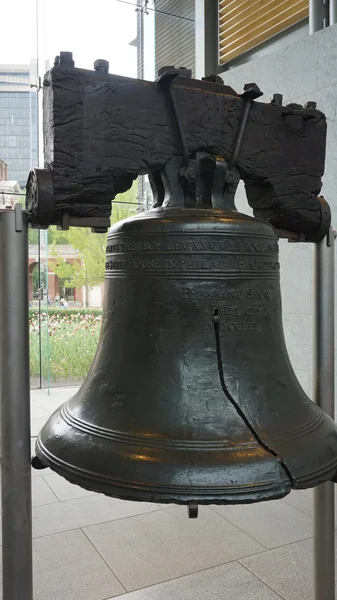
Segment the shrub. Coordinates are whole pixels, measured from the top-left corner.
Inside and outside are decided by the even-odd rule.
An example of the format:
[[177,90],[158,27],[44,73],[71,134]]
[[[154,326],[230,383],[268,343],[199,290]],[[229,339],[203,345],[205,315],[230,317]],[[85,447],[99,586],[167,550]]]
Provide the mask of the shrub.
[[69,309],[51,308],[40,313],[35,309],[30,309],[30,368],[32,377],[40,374],[40,350],[41,352],[41,365],[43,378],[49,377],[51,381],[60,383],[64,382],[79,381],[85,377],[89,369],[96,351],[99,336],[102,317],[102,309]]

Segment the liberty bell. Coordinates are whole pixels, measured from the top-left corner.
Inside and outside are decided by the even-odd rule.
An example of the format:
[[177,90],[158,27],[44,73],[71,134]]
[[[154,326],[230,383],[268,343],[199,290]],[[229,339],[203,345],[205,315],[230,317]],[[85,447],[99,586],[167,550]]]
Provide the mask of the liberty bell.
[[[108,237],[103,321],[98,349],[89,373],[80,390],[52,415],[38,436],[35,455],[41,466],[48,466],[71,482],[87,489],[128,500],[186,504],[223,504],[246,503],[281,498],[292,490],[311,487],[335,478],[337,468],[337,428],[333,421],[307,397],[296,378],[288,356],[282,326],[277,234],[269,224],[237,212],[232,201],[224,198],[236,184],[221,162],[217,161],[212,189],[209,193],[198,184],[199,171],[178,171],[173,158],[163,174],[153,174],[152,181],[156,194],[154,208],[118,223],[111,228]],[[233,183],[224,187],[221,178]],[[194,193],[189,192],[192,181]]]

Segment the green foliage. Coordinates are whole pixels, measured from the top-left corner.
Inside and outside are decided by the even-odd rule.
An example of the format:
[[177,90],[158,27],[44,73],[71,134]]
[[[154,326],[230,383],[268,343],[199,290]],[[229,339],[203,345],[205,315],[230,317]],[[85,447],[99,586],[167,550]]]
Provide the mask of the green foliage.
[[[68,232],[61,231],[57,231],[56,227],[48,227],[48,244],[50,245],[54,243],[54,240],[58,244],[65,244],[65,245],[69,244],[68,237]],[[29,228],[28,235],[28,241],[30,245],[38,245],[39,241],[39,235],[40,229],[35,229]]]
[[[104,281],[105,272],[106,234],[96,234],[85,228],[70,228],[67,232],[59,231],[51,227],[52,245],[50,255],[57,259],[57,264],[52,268],[61,281],[61,287],[75,288],[85,286],[88,295],[88,290]],[[112,204],[112,223],[128,217],[136,213],[137,193],[137,182],[135,182],[131,189],[124,193],[117,196],[116,202]],[[70,245],[78,251],[78,256],[81,262],[76,262],[72,264],[66,262],[58,253],[57,246],[65,243]]]
[[39,230],[30,228],[28,230],[28,241],[29,245],[38,245],[39,237]]
[[50,378],[51,383],[77,383],[82,381],[86,375],[90,367],[96,351],[99,338],[102,310],[50,309],[41,313],[40,320],[38,310],[30,309],[30,372],[32,377],[39,377],[40,367],[40,344],[41,342],[42,374],[45,379]]

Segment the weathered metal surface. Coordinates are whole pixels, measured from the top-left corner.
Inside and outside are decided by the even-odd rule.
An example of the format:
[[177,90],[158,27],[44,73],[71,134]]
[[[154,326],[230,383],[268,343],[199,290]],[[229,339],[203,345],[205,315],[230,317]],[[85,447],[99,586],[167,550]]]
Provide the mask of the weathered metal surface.
[[40,461],[73,482],[86,488],[124,499],[178,503],[230,503],[253,502],[282,497],[292,489],[314,486],[333,477],[337,469],[337,427],[305,394],[296,378],[288,358],[282,327],[277,236],[271,226],[241,214],[210,208],[183,208],[169,205],[160,207],[114,225],[108,236],[104,309],[101,337],[97,353],[87,378],[78,393],[53,414],[37,439],[37,455]]
[[[32,173],[27,184],[27,203],[33,226],[45,226],[44,217],[48,214],[49,224],[61,224],[65,220],[75,218],[85,226],[94,218],[97,227],[104,229],[110,216],[112,199],[119,193],[127,190],[138,175],[159,171],[173,157],[182,153],[181,143],[176,134],[176,119],[172,118],[171,105],[164,88],[157,83],[108,74],[107,67],[94,71],[75,68],[71,53],[61,53],[54,67],[44,76],[44,139],[45,167],[52,177],[45,198],[36,174]],[[245,185],[248,202],[256,214],[277,228],[304,234],[311,239],[320,239],[325,236],[331,222],[318,198],[325,163],[326,119],[322,112],[310,105],[306,108],[296,104],[285,107],[279,102],[264,103],[252,101],[248,115],[246,99],[227,86],[216,82],[192,80],[185,71],[173,79],[171,88],[177,108],[180,123],[190,158],[201,151],[220,157],[229,162],[235,155],[235,165]],[[248,89],[254,89],[254,84],[249,84]]]

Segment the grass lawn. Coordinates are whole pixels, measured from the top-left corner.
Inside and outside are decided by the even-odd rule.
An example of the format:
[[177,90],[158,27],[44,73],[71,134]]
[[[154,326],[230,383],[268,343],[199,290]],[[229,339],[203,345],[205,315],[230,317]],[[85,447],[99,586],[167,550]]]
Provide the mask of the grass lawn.
[[44,379],[49,379],[51,383],[58,384],[83,381],[90,367],[95,354],[99,338],[101,322],[101,311],[96,309],[57,309],[51,308],[46,312],[42,312],[40,318],[37,310],[30,309],[30,367],[31,377],[38,377],[40,372],[40,342],[41,344],[41,370]]

